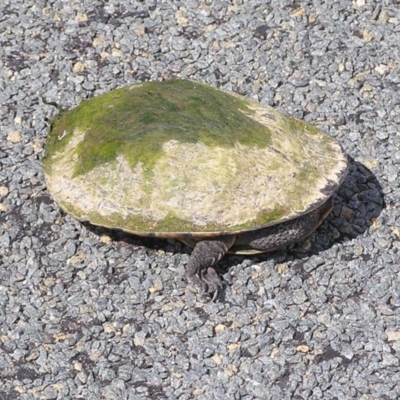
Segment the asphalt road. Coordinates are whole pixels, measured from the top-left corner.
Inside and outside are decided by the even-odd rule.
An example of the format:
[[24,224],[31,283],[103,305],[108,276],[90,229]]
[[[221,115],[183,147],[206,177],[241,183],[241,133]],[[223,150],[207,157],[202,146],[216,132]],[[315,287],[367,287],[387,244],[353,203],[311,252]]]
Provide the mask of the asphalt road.
[[[86,1],[2,0],[0,10],[0,399],[108,399],[333,399],[400,399],[400,274],[399,257],[400,217],[400,151],[400,6],[396,0],[266,1]],[[212,302],[198,296],[183,278],[190,249],[176,242],[135,238],[80,223],[61,211],[47,193],[41,163],[50,121],[59,111],[52,103],[68,109],[82,100],[129,83],[172,77],[190,78],[242,94],[310,122],[338,140],[350,159],[350,173],[335,199],[334,211],[315,234],[292,249],[256,257],[227,256],[218,267],[226,285],[219,302]]]

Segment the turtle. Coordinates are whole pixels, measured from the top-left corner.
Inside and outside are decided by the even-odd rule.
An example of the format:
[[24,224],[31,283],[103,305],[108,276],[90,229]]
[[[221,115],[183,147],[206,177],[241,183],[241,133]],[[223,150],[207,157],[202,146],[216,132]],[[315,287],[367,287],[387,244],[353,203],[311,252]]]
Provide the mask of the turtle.
[[176,239],[193,248],[185,269],[188,281],[215,298],[222,288],[222,282],[214,267],[227,252],[246,255],[268,252],[287,247],[306,238],[319,226],[332,210],[332,198],[345,178],[348,170],[348,159],[337,141],[314,126],[249,98],[202,83],[184,79],[168,79],[127,85],[82,101],[77,107],[62,111],[52,122],[46,145],[43,167],[48,191],[62,209],[79,220],[95,225],[124,231],[137,236]]

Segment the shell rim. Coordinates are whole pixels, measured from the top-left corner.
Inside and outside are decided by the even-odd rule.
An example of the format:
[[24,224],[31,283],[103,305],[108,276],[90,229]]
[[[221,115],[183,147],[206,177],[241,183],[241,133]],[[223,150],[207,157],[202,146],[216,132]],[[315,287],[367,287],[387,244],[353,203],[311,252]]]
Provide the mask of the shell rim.
[[[323,197],[313,203],[305,210],[296,214],[289,218],[285,218],[265,224],[255,226],[246,229],[234,231],[166,231],[136,231],[117,226],[102,224],[96,224],[89,220],[77,216],[70,212],[65,210],[63,206],[56,200],[55,201],[62,210],[67,214],[71,215],[79,221],[83,223],[87,223],[91,225],[108,229],[118,231],[142,237],[173,239],[179,239],[180,237],[189,236],[193,238],[213,238],[225,235],[237,235],[243,233],[250,232],[258,230],[283,223],[287,221],[293,220],[311,212],[320,207],[329,200],[338,189],[348,175],[349,166],[348,165],[348,158],[346,155],[346,166],[341,172],[336,182],[331,181],[329,186],[321,191],[323,195]],[[54,200],[55,198],[48,189],[48,192]]]

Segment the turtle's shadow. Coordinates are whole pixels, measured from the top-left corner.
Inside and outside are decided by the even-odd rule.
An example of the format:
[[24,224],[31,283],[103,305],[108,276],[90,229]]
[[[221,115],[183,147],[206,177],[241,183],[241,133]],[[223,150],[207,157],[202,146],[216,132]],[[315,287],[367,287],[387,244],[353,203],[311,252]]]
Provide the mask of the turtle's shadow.
[[349,157],[349,172],[334,198],[334,208],[328,217],[321,226],[312,236],[312,247],[307,254],[316,254],[330,248],[336,243],[342,243],[356,238],[364,233],[373,223],[380,214],[385,206],[384,194],[381,186],[375,175],[365,166]]
[[[303,259],[322,252],[330,248],[336,243],[342,243],[355,238],[364,233],[379,215],[384,207],[384,197],[382,188],[375,175],[366,167],[362,164],[349,158],[349,172],[334,198],[334,208],[322,225],[305,241],[284,250],[261,254],[254,256],[226,255],[219,263],[216,269],[220,274],[225,273],[233,266],[251,257],[253,261],[260,262],[273,259],[276,263]],[[106,234],[114,241],[124,244],[169,252],[191,253],[191,249],[183,244],[169,240],[134,236],[121,231],[94,226],[89,223],[83,223],[88,229],[98,235]]]

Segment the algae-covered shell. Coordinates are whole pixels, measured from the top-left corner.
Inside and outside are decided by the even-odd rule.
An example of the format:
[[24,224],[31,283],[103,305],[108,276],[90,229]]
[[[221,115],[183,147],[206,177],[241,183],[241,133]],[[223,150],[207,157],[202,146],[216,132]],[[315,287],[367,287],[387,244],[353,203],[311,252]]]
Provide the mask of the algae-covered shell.
[[325,202],[339,186],[347,168],[347,160],[337,142],[310,125],[243,97],[225,92],[207,85],[187,80],[169,80],[161,82],[151,82],[123,87],[82,102],[78,107],[62,113],[53,123],[48,139],[44,161],[44,169],[49,191],[62,208],[80,220],[145,236],[176,237],[188,232],[195,237],[215,236],[224,233],[236,233],[276,224],[310,212]]

